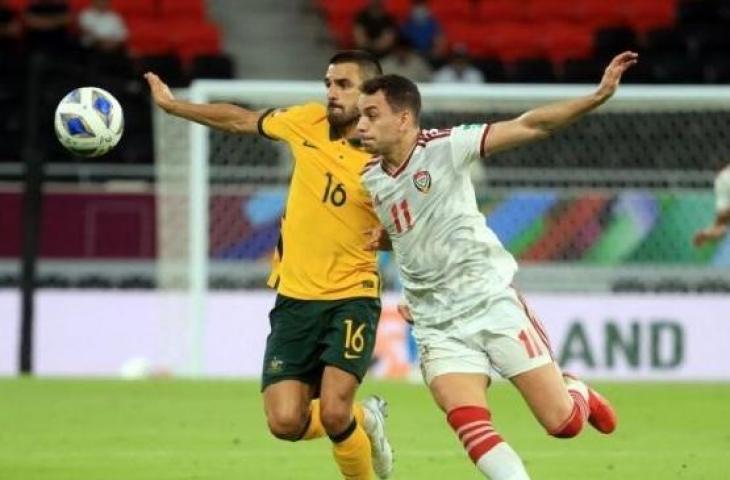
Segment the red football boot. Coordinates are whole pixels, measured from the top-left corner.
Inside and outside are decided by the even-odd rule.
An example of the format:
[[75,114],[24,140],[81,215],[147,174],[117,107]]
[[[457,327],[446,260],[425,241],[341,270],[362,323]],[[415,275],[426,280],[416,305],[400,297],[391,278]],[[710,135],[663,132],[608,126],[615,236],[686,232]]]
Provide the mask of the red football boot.
[[588,400],[589,414],[588,421],[595,429],[604,434],[610,434],[616,429],[617,423],[617,416],[615,411],[610,402],[597,392],[571,374],[563,373],[567,383],[574,382],[582,383],[588,392]]
[[617,416],[615,411],[610,402],[592,388],[588,387],[589,397],[589,408],[590,412],[588,420],[595,429],[604,434],[610,434],[616,429],[617,423]]

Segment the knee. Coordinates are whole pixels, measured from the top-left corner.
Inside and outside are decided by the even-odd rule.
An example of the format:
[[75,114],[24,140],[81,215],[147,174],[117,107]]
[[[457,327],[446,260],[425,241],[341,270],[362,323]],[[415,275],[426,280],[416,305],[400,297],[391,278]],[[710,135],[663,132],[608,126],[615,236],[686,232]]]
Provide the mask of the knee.
[[321,405],[321,413],[320,411],[322,425],[329,436],[333,436],[337,435],[345,431],[352,421],[352,410],[349,405],[342,403],[338,403],[333,405]]
[[296,441],[300,439],[304,432],[306,425],[307,417],[299,412],[269,412],[267,415],[267,421],[270,432],[275,437],[282,440],[291,441]]
[[576,404],[569,412],[558,412],[555,417],[555,421],[545,425],[545,427],[550,434],[551,435],[557,438],[571,438],[575,437],[581,432],[585,422],[584,416]]

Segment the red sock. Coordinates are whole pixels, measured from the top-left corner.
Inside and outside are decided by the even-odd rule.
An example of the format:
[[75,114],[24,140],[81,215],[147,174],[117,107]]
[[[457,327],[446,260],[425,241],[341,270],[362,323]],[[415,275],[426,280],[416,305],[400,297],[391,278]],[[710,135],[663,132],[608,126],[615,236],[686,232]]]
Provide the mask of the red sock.
[[589,414],[589,408],[587,402],[579,392],[573,391],[568,391],[573,398],[573,409],[567,420],[559,427],[550,433],[553,436],[560,438],[573,438],[579,434]]
[[465,449],[474,463],[477,463],[480,458],[495,446],[504,441],[501,437],[494,429],[490,420],[491,416],[488,410],[482,407],[474,406],[462,406],[454,409],[448,412],[447,419],[449,424],[459,437],[463,444]]

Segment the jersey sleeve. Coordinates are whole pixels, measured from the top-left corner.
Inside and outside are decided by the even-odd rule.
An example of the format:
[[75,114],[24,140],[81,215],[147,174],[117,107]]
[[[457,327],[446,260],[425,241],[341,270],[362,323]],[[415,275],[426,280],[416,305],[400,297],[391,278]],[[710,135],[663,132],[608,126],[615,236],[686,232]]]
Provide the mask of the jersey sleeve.
[[266,110],[259,119],[258,124],[258,129],[260,134],[273,140],[287,140],[293,135],[293,126],[301,122],[311,118],[312,115],[316,115],[315,110],[315,105],[311,104],[305,104],[282,108],[277,108]]
[[718,212],[730,208],[730,167],[726,167],[715,179],[714,187],[716,199],[716,209]]
[[489,128],[489,124],[471,124],[467,125],[462,125],[452,128],[450,137],[452,160],[457,170],[467,168],[475,161],[485,156],[483,144]]

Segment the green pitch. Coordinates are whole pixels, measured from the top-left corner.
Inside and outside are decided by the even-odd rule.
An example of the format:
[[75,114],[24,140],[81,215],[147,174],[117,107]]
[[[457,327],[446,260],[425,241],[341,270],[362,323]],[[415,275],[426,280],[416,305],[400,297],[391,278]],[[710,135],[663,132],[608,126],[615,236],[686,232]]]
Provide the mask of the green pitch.
[[[221,480],[338,479],[327,439],[295,444],[276,441],[267,434],[256,382],[163,380],[138,381],[0,380],[0,480]],[[606,384],[599,388],[613,400],[620,414],[620,427],[613,437],[602,437],[590,428],[576,440],[557,440],[546,436],[510,386],[501,382],[490,391],[495,424],[523,458],[534,480],[605,479],[730,479],[730,385]],[[480,479],[422,385],[367,382],[362,393],[381,392],[390,402],[389,434],[396,452],[396,479]]]

